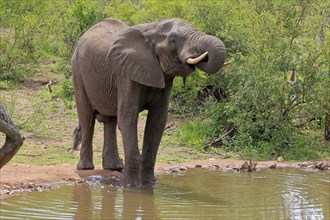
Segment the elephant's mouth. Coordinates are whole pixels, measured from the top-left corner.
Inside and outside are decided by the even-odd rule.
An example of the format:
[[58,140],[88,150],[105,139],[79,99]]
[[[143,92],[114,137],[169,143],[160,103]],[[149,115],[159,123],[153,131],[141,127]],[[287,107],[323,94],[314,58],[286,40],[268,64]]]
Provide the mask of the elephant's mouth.
[[176,68],[174,68],[169,72],[173,72],[172,73],[171,75],[175,75],[183,77],[185,77],[191,73],[195,71],[196,67],[195,65],[181,63],[182,67],[180,69]]
[[205,62],[207,63],[209,60],[209,56],[208,55],[204,57],[200,62],[200,63]]
[[194,70],[198,67],[196,67],[197,64],[208,63],[209,59],[209,56],[208,55],[206,56],[200,61],[196,64],[188,64],[187,62],[187,65],[193,70],[191,71],[196,71]]
[[196,67],[196,66],[192,64],[188,64],[187,62],[182,62],[178,57],[174,59],[169,59],[165,60],[168,62],[161,62],[159,57],[157,56],[156,56],[159,63],[163,71],[166,75],[179,76],[185,77],[194,71],[195,71]]
[[189,64],[188,63],[189,68],[191,71],[195,71],[196,67],[195,65]]
[[185,64],[189,66],[189,68],[190,72],[196,71],[194,70],[198,67],[195,65],[203,63],[207,63],[209,61],[209,57],[206,51],[205,53],[195,58],[188,58],[185,63]]

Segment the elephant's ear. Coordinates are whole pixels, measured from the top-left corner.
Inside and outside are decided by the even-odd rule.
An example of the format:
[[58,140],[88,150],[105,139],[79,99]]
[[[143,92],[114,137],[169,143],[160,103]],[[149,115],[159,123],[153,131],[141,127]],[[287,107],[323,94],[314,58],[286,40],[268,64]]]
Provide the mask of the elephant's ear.
[[114,46],[110,50],[107,57],[107,61],[110,66],[112,72],[114,72],[117,74],[124,74],[130,79],[144,85],[152,87],[161,88],[165,88],[165,83],[164,74],[157,60],[157,58],[149,43],[148,43],[143,35],[140,31],[135,29],[130,28],[119,34],[119,39],[114,42]]

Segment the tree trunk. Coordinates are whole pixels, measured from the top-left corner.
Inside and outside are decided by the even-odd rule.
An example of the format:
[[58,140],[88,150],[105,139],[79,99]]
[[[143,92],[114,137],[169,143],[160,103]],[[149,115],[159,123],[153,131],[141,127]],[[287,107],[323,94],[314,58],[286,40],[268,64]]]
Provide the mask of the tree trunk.
[[5,144],[0,149],[0,169],[13,158],[13,157],[17,152],[22,145],[24,140],[24,139],[21,135],[18,129],[14,124],[11,118],[0,102],[0,132],[4,133],[6,136],[5,140]]
[[324,136],[325,140],[329,141],[330,139],[330,113],[328,112],[326,112],[325,117],[325,121]]

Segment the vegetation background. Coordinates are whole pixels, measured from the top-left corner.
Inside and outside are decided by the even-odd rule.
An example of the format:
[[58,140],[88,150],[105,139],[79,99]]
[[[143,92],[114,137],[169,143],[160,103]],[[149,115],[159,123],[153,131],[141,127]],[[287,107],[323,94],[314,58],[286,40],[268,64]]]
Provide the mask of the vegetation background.
[[[0,100],[8,109],[23,131],[32,132],[32,136],[48,138],[61,137],[61,129],[47,129],[50,115],[59,127],[66,126],[64,122],[76,117],[70,66],[70,60],[78,39],[89,27],[107,17],[119,18],[129,25],[151,22],[174,17],[185,19],[203,32],[219,37],[226,45],[229,60],[233,60],[235,64],[209,77],[199,70],[189,76],[187,89],[183,89],[182,79],[177,78],[173,88],[170,109],[172,115],[186,119],[171,132],[171,144],[202,153],[219,155],[226,153],[240,157],[268,160],[281,156],[288,160],[330,158],[329,129],[326,125],[326,116],[330,111],[330,74],[329,70],[330,44],[330,2],[322,0],[181,0],[6,0],[0,0]],[[53,87],[53,94],[43,90],[29,103],[33,107],[28,118],[23,118],[24,112],[18,112],[17,99],[25,94],[4,95],[6,91],[17,91],[24,82],[40,77],[54,77],[57,82]],[[59,110],[64,112],[65,117],[56,122]]]

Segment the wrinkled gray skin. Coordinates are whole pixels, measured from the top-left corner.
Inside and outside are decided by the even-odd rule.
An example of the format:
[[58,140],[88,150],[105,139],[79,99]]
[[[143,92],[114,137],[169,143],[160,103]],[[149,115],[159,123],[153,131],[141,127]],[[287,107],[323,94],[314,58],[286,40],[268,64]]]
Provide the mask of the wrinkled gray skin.
[[[123,185],[132,186],[155,182],[154,169],[157,152],[166,123],[170,92],[174,77],[179,76],[185,77],[195,70],[195,66],[208,73],[214,73],[222,67],[226,56],[225,46],[218,38],[204,34],[198,31],[185,21],[178,19],[172,19],[129,27],[121,21],[107,18],[89,29],[80,39],[72,59],[72,67],[75,97],[76,101],[82,138],[80,160],[76,169],[94,169],[93,160],[92,140],[94,131],[94,126],[96,118],[104,123],[103,169],[119,170],[123,169],[123,163],[119,157],[117,148],[116,131],[117,122],[122,134],[125,158],[125,166],[122,181]],[[144,135],[142,154],[140,154],[138,147],[137,129],[138,115],[141,110],[148,110],[147,120]],[[194,66],[186,64],[187,58],[196,58],[208,50],[208,56]]]

